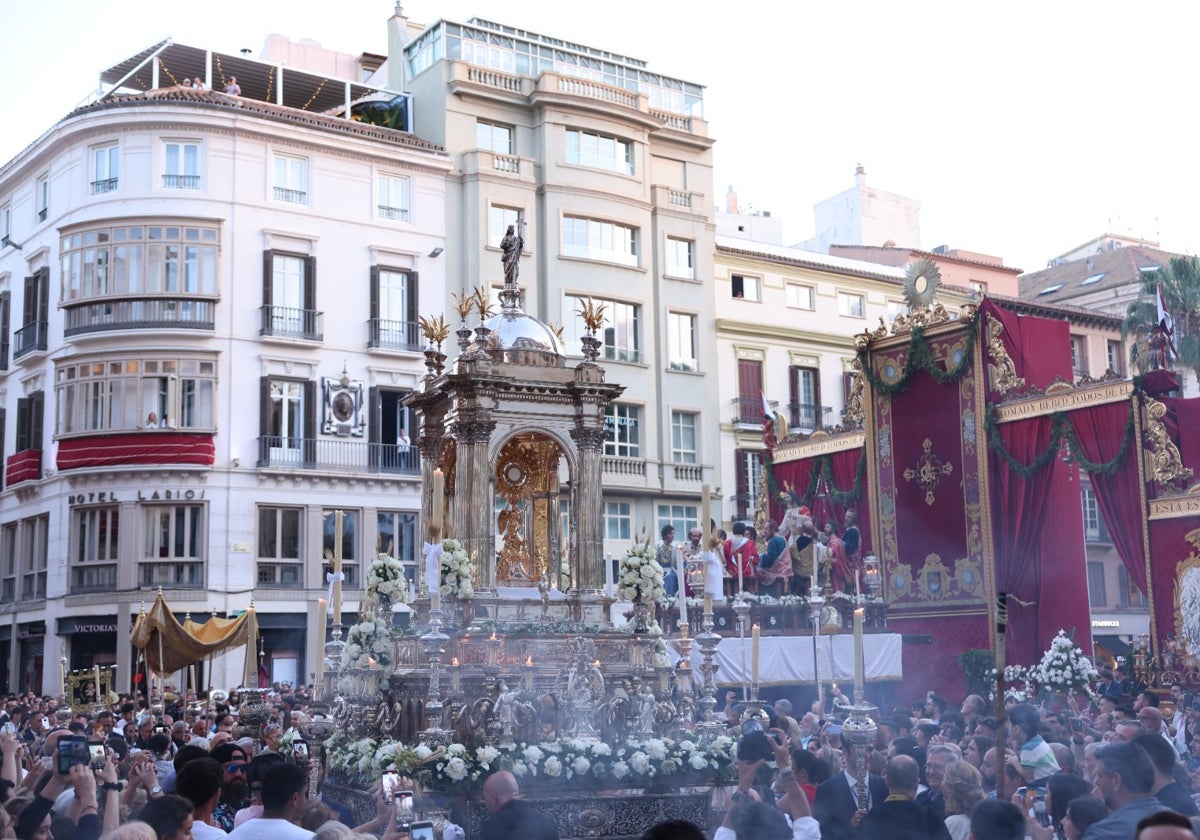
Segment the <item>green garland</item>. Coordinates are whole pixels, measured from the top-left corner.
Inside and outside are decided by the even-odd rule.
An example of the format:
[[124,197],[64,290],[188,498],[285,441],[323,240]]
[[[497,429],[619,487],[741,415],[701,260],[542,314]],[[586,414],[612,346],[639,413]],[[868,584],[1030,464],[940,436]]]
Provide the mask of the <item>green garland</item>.
[[999,428],[996,406],[990,407],[986,416],[985,423],[989,446],[1007,465],[1017,475],[1024,480],[1028,480],[1039,470],[1046,467],[1059,451],[1064,439],[1070,448],[1070,459],[1090,474],[1105,476],[1114,474],[1121,466],[1131,447],[1135,432],[1135,418],[1133,402],[1131,400],[1129,417],[1126,423],[1119,452],[1109,462],[1092,462],[1084,456],[1068,412],[1056,412],[1050,415],[1051,433],[1047,449],[1036,455],[1032,463],[1025,464],[1017,460],[1005,447],[998,433]]
[[[800,504],[810,507],[815,497],[820,479],[824,479],[830,490],[831,498],[838,506],[845,507],[861,499],[866,473],[865,446],[857,466],[853,485],[847,490],[839,489],[834,480],[831,455],[821,455],[813,459],[813,465],[810,471],[808,487],[800,497]],[[778,486],[774,479],[773,472],[768,471],[768,489],[771,499],[778,501],[780,494]]]
[[947,384],[959,381],[972,369],[974,358],[973,352],[977,337],[979,316],[978,311],[970,321],[965,332],[967,338],[962,360],[954,369],[944,370],[934,356],[930,344],[926,339],[924,328],[912,327],[904,370],[896,381],[889,383],[879,378],[869,361],[866,349],[859,351],[857,355],[863,374],[876,392],[888,396],[893,396],[906,390],[911,376],[918,370],[925,370],[938,384]]

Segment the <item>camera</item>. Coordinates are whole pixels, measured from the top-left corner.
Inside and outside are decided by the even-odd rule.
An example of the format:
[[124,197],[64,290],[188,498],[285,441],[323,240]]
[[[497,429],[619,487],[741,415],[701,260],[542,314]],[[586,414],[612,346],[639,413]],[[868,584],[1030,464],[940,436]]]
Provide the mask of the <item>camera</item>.
[[68,774],[72,766],[89,764],[91,759],[86,738],[82,736],[64,736],[57,742],[57,760],[56,771],[60,774]]
[[743,722],[741,728],[742,734],[737,745],[737,759],[752,762],[760,760],[770,760],[774,758],[774,752],[760,721],[752,716]]

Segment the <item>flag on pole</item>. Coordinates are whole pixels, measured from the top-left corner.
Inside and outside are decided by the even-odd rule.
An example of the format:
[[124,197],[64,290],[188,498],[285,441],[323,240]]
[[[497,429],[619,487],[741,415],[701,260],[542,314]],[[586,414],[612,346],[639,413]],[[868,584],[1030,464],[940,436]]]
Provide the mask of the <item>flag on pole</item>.
[[1166,361],[1170,363],[1171,359],[1178,356],[1173,340],[1174,321],[1164,304],[1162,284],[1158,283],[1156,287],[1156,301],[1158,325],[1165,339],[1166,347],[1170,356]]

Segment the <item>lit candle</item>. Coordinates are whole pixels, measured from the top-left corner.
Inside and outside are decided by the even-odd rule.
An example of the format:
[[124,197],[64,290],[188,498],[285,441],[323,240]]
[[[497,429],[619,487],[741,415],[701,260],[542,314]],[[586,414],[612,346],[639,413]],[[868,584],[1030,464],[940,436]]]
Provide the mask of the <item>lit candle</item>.
[[531,669],[534,665],[532,661],[531,655],[528,655],[526,661],[525,666]]
[[818,541],[814,540],[812,544],[813,552],[813,560],[812,577],[810,585],[810,591],[814,591],[818,585],[819,577],[819,556],[823,549],[822,544]]
[[855,571],[855,587],[856,599],[861,597],[860,588],[860,572],[857,568]]
[[103,702],[101,698],[100,673],[99,665],[94,665],[94,672],[95,692],[96,702],[99,703]]
[[524,684],[525,682],[524,688],[528,691],[533,689],[534,667],[531,656],[528,656],[525,665]]
[[737,568],[738,578],[738,590],[739,598],[744,592],[743,570],[741,557],[735,552],[731,552],[733,555],[733,559]]
[[490,641],[496,641],[497,637],[495,632],[494,630],[490,637]]
[[452,667],[459,667],[460,663],[457,657],[452,657],[451,664]]
[[342,618],[342,584],[340,578],[342,570],[343,548],[343,535],[344,513],[341,509],[334,511],[334,523],[335,527],[332,566],[334,577],[332,594],[333,620],[334,625],[340,625]]
[[709,548],[711,535],[711,496],[709,484],[703,484],[702,489],[701,522],[703,537],[702,548],[706,549]]
[[680,626],[686,625],[688,621],[686,597],[686,589],[685,582],[681,580],[677,597],[677,601],[679,612],[679,622]]
[[704,616],[711,616],[713,611],[713,597],[707,593],[704,598]]
[[601,663],[598,659],[593,662],[595,668],[600,668]]
[[759,679],[759,654],[760,628],[758,624],[752,625],[752,646],[751,669],[751,683],[757,685]]
[[854,687],[856,694],[856,703],[858,693],[862,691],[864,679],[863,642],[863,633],[864,609],[860,607],[854,611],[853,629],[854,635]]

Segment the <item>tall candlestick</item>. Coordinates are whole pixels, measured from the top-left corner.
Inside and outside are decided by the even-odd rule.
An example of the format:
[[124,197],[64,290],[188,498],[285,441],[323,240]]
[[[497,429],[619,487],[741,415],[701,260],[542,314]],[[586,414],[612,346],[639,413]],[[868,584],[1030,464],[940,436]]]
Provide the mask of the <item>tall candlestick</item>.
[[860,572],[857,568],[855,571],[855,589],[856,599],[861,597],[860,588]]
[[711,496],[709,484],[703,484],[702,489],[701,524],[703,537],[702,548],[707,550],[710,546],[711,532]]
[[323,628],[328,612],[328,601],[324,598],[319,598],[318,603],[319,623]]
[[713,597],[709,594],[704,595],[704,615],[707,617],[712,615],[713,611]]
[[343,533],[344,513],[341,509],[334,511],[334,521],[335,527],[333,557],[331,563],[334,576],[332,595],[333,613],[333,623],[340,626],[342,618],[342,583],[340,577],[342,570],[343,548]]
[[814,540],[812,544],[813,554],[813,558],[812,577],[810,585],[810,591],[815,591],[819,584],[819,556],[823,547],[819,541]]
[[854,611],[853,629],[854,635],[854,679],[855,701],[857,703],[863,689],[864,675],[863,646],[863,631],[864,609],[860,607]]
[[757,685],[759,678],[759,654],[760,628],[758,624],[752,625],[752,637],[751,680],[752,684]]
[[438,529],[440,539],[440,531],[443,527],[444,511],[444,475],[442,469],[435,469],[433,475],[431,506],[430,527]]
[[741,558],[736,551],[731,551],[734,562],[737,568],[738,578],[738,594],[740,598],[744,593],[744,585],[742,559]]
[[96,703],[98,704],[104,702],[101,698],[100,673],[99,665],[94,665],[94,675],[95,691]]

